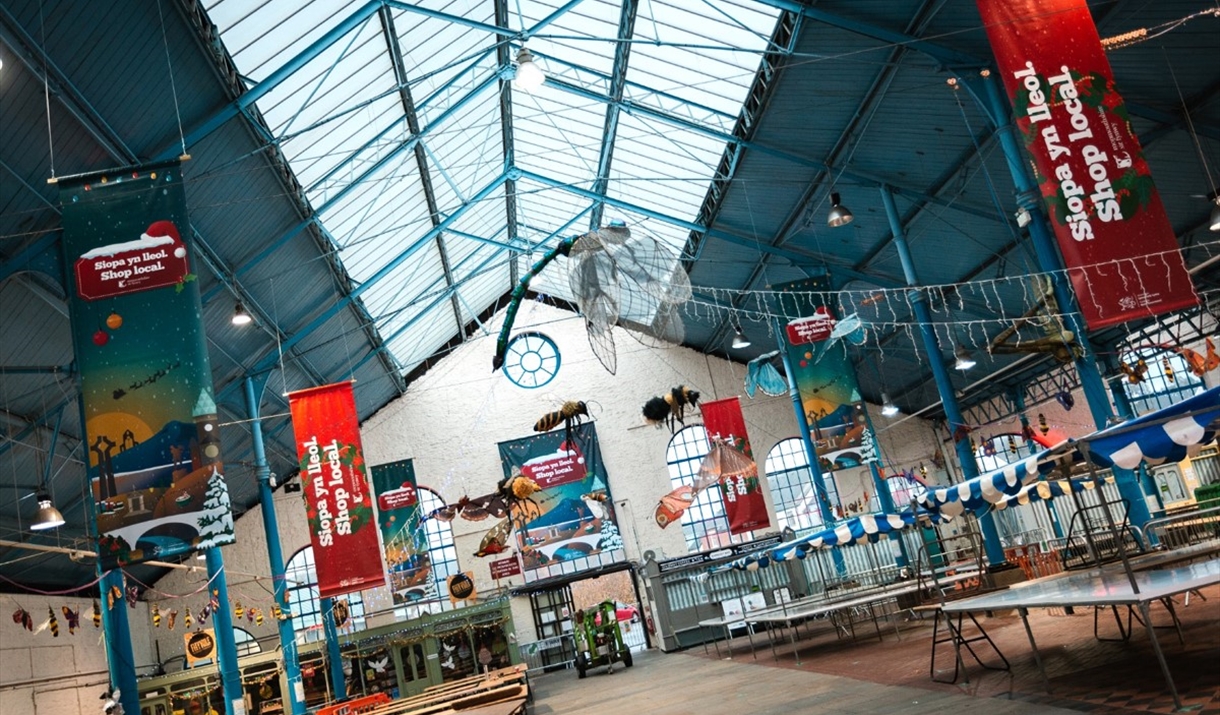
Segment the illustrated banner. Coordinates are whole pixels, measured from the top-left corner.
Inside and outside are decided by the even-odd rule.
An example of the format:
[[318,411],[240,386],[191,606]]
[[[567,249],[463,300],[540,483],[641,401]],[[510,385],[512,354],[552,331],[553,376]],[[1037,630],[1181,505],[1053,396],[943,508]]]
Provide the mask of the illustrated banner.
[[572,427],[570,444],[563,429],[498,444],[505,477],[511,479],[518,475],[532,479],[541,489],[512,510],[516,539],[523,563],[523,578],[528,583],[553,575],[572,573],[624,560],[625,555],[594,425],[588,422]]
[[[731,535],[769,528],[770,524],[756,463],[751,473],[724,474],[717,484],[723,500]],[[721,439],[753,462],[754,458],[738,397],[702,403],[701,409],[708,440]]]
[[432,598],[436,595],[426,531],[422,524],[413,461],[409,459],[370,467],[377,508],[384,564],[394,603],[398,605]]
[[74,349],[81,380],[87,467],[95,509],[102,569],[177,556],[193,550],[234,543],[234,527],[221,453],[218,422],[196,278],[190,267],[190,228],[179,166],[177,162],[58,180],[62,214],[64,263],[72,273],[68,287]]
[[351,382],[344,382],[293,392],[288,395],[318,579],[319,597],[328,598],[385,584],[385,574],[381,561],[381,551],[360,439],[357,414]]
[[1123,102],[1114,85],[1112,72],[1085,0],[978,0],[978,6],[1025,145],[1034,160],[1038,183],[1083,314],[1090,329],[1194,306],[1198,302],[1171,226]]

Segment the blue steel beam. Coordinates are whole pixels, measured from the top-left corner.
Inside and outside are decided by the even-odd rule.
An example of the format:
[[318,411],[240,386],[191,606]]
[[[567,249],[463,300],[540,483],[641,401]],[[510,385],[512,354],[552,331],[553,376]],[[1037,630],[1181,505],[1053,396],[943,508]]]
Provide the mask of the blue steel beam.
[[[389,261],[379,270],[332,304],[331,306],[286,339],[280,348],[285,351],[298,344],[317,329],[355,301],[366,291],[389,275],[392,271],[433,240],[472,207],[484,200],[500,186],[507,179],[507,174],[502,174],[487,185],[465,203]],[[278,351],[271,351],[263,356],[247,373],[257,375],[274,367],[278,358]],[[224,387],[221,392],[228,392],[241,383],[234,381]]]
[[827,266],[823,257],[814,254],[787,248],[779,248],[766,244],[759,244],[753,239],[737,235],[721,229],[711,229],[701,224],[671,216],[609,196],[599,196],[589,190],[524,170],[516,169],[521,177],[549,187],[562,190],[592,201],[602,201],[611,206],[652,218],[689,231],[696,231],[725,242],[753,249],[788,259],[798,266],[807,266],[827,267],[830,272],[853,279],[867,280],[884,287],[901,287],[901,283],[893,277],[874,274],[865,275],[845,266]]
[[439,115],[428,127],[422,128],[419,133],[402,142],[317,208],[312,215],[300,221],[278,237],[236,269],[235,274],[241,274],[247,272],[274,254],[277,250],[312,224],[320,221],[320,217],[387,164],[406,151],[413,151],[422,139],[444,123],[485,90],[495,85],[498,76],[491,75]]
[[[621,103],[623,96],[634,29],[638,5],[636,0],[622,0],[615,50],[608,95],[611,101],[607,103],[597,172],[592,191],[603,196],[607,193],[610,172],[617,132]],[[599,201],[594,203],[593,209],[590,219],[590,230],[600,228],[603,215],[604,203]]]
[[[499,87],[502,158],[502,166],[505,170],[515,164],[515,149],[513,115],[513,83],[506,75],[501,77]],[[509,243],[515,242],[518,237],[517,195],[515,181],[509,178],[505,184],[505,201],[506,231]],[[496,47],[498,66],[509,67],[512,63],[513,59],[510,53],[509,36],[503,33],[498,36]],[[508,0],[493,0],[496,24],[501,27],[507,27],[509,23],[509,13]],[[518,270],[516,261],[511,261],[510,266],[510,285],[515,284],[518,279]]]

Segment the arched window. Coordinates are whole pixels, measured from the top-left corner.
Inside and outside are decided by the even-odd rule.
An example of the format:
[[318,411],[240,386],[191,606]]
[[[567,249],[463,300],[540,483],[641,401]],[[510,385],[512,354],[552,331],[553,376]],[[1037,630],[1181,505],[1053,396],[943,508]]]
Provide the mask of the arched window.
[[991,472],[1015,461],[1025,458],[1031,454],[1030,447],[1024,437],[1019,434],[1013,433],[992,436],[984,439],[975,449],[975,460],[981,473]]
[[[825,522],[820,506],[803,443],[801,438],[790,438],[778,442],[768,453],[765,463],[765,471],[769,482],[779,528],[789,527],[797,531],[819,527]],[[834,477],[832,473],[822,475],[830,505],[835,505],[840,502]]]
[[261,652],[261,646],[252,634],[242,628],[235,626],[233,629],[236,648],[236,653],[238,657],[255,654]]
[[1156,347],[1143,347],[1125,352],[1120,359],[1132,372],[1123,371],[1128,376],[1134,375],[1139,378],[1135,383],[1125,376],[1122,383],[1136,416],[1169,406],[1195,394],[1203,385],[1202,380],[1191,372],[1187,363],[1177,352]]
[[[308,642],[320,640],[324,637],[316,568],[312,546],[307,546],[294,554],[285,568],[288,601],[294,630],[303,641]],[[365,614],[363,601],[360,592],[355,592],[340,597],[348,602],[349,619],[341,631],[349,632],[363,628]]]
[[[720,493],[715,489],[705,489],[685,512],[682,518],[682,528],[690,551],[698,551],[725,546],[733,542]],[[681,430],[673,436],[668,446],[666,458],[672,487],[677,488],[684,485],[691,485],[709,448],[705,428],[701,425],[692,425]]]

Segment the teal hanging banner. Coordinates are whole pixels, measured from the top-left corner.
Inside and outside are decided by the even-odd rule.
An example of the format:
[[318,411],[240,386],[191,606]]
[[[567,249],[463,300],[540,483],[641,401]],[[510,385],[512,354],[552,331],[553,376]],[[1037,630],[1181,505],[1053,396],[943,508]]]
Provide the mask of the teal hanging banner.
[[64,259],[70,273],[69,302],[76,359],[81,378],[85,444],[103,570],[234,542],[233,522],[220,450],[219,425],[202,322],[199,290],[191,265],[190,229],[179,164],[173,163],[59,180]]
[[435,598],[438,592],[432,574],[427,536],[421,517],[413,460],[407,459],[387,464],[372,466],[370,470],[376,502],[385,568],[394,603],[398,605]]
[[537,490],[513,506],[512,518],[524,567],[524,580],[529,583],[552,576],[582,571],[624,560],[625,555],[595,428],[591,422],[527,437],[498,444],[505,479],[526,478],[536,484]]
[[[839,319],[830,303],[827,283],[816,278],[773,286],[781,314],[791,318],[786,326],[786,345],[806,420],[813,438],[823,474],[846,468],[859,467],[877,459],[875,443],[848,351],[848,345],[863,341],[863,329],[854,315]],[[857,497],[855,487],[840,484],[842,501],[850,502]],[[852,511],[847,503],[844,508]]]

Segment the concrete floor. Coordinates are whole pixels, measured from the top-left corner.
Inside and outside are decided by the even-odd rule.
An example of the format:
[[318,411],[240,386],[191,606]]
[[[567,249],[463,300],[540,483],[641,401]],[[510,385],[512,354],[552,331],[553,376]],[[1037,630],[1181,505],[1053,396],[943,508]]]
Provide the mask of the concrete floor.
[[[618,665],[611,676],[601,667],[580,681],[572,669],[530,678],[535,692],[534,715],[778,715],[855,714],[898,715],[976,713],[990,715],[1097,713],[1107,715],[1140,715],[1174,711],[1144,629],[1138,623],[1129,643],[1094,640],[1091,612],[1072,614],[1031,612],[1031,624],[1054,689],[1048,693],[1036,668],[1020,619],[1013,614],[981,621],[1012,665],[1011,671],[985,671],[966,658],[968,681],[940,685],[929,680],[930,622],[900,622],[901,641],[891,626],[878,641],[870,623],[859,629],[857,641],[839,640],[826,624],[814,628],[812,634],[801,633],[799,661],[790,642],[777,638],[774,657],[764,634],[755,636],[753,655],[744,636],[733,641],[733,659],[697,647],[681,653],[666,654],[654,651],[636,655],[633,669]],[[1192,597],[1188,606],[1179,600],[1176,610],[1183,624],[1184,645],[1172,630],[1157,630],[1186,711],[1192,715],[1220,715],[1220,586],[1204,590],[1207,600]],[[1113,617],[1107,612],[1099,623],[1101,636],[1117,635]],[[1153,610],[1157,625],[1171,622],[1163,607]],[[951,650],[944,664],[951,667]]]

